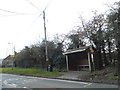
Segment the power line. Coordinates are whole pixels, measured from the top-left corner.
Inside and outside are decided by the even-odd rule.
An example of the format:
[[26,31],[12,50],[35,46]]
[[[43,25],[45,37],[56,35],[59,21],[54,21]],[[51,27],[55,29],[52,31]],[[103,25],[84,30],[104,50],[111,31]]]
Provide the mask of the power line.
[[35,13],[25,13],[15,12],[3,9],[0,9],[0,11],[6,12],[18,15],[30,15]]
[[38,16],[31,24],[28,28],[32,27],[34,24],[40,17],[43,13],[43,12],[38,15]]
[[40,11],[40,9],[31,2],[28,0],[26,0],[27,2]]
[[18,14],[6,15],[0,15],[0,17],[8,17],[15,16],[26,15],[34,15],[38,13],[34,13],[32,14]]
[[47,5],[43,11],[45,11],[49,5],[50,5],[53,0],[50,0],[50,1]]
[[[47,8],[51,3],[53,0],[50,0],[50,1],[42,11],[37,18],[33,21],[29,27],[33,27],[32,26],[40,17]],[[29,2],[28,3],[32,5],[34,7],[36,7],[33,3],[28,1],[29,0],[25,0]],[[37,8],[35,9],[39,9],[39,10],[41,9]]]
[[11,13],[18,14],[18,12],[9,11],[9,10],[0,9],[0,11],[8,12]]

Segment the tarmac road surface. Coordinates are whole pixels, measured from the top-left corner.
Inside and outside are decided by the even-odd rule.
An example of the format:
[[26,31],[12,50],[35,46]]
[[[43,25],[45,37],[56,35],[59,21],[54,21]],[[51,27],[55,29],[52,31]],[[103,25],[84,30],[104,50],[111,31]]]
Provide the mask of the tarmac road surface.
[[81,82],[74,81],[64,80],[57,79],[43,78],[39,77],[25,76],[16,75],[8,74],[0,74],[1,79],[0,83],[1,82],[0,88],[28,88],[26,89],[35,88],[118,88],[118,86],[117,85],[103,84],[97,83]]

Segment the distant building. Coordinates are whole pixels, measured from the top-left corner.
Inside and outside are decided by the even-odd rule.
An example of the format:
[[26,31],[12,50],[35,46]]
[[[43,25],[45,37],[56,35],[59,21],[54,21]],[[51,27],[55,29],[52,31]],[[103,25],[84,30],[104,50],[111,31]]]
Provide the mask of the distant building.
[[69,71],[74,71],[87,70],[91,71],[95,69],[94,66],[94,53],[93,55],[94,51],[91,46],[86,46],[84,47],[83,47],[75,49],[67,50],[67,51],[62,54],[64,54],[66,58],[67,70],[67,71],[71,70]]
[[2,67],[2,63],[3,59],[0,59],[0,67]]
[[11,55],[7,56],[4,60],[3,58],[2,64],[2,67],[12,67],[13,66],[14,56],[15,55]]

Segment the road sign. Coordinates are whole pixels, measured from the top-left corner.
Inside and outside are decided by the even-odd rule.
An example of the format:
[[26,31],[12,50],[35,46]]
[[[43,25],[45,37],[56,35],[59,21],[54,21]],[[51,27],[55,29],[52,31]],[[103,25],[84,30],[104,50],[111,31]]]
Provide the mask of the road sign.
[[95,53],[94,52],[93,48],[92,50],[90,50],[91,53]]
[[13,57],[16,55],[9,55]]

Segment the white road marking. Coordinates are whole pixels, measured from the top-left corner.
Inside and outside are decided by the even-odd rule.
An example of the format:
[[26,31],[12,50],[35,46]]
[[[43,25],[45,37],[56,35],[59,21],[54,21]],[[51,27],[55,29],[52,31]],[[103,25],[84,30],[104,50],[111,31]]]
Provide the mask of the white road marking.
[[[91,83],[84,82],[80,82],[67,80],[54,79],[46,78],[36,77],[24,76],[20,76],[20,74],[19,77],[24,78],[22,77],[32,79],[32,78],[36,79],[47,80],[48,80],[61,81],[74,83],[87,84],[87,85]],[[18,76],[19,75],[13,75],[16,76]],[[12,76],[14,76],[12,75],[10,75]]]
[[17,85],[13,83],[9,84],[7,80],[6,79],[3,83],[8,86],[15,87],[17,87]]
[[[7,81],[14,80],[20,80],[18,79],[17,79],[13,78],[15,79],[10,79],[6,80],[3,82],[4,84],[13,88],[13,87],[16,88],[16,87],[19,88],[17,84],[11,83],[10,83]],[[19,87],[22,88],[28,88],[26,87]]]
[[73,83],[84,84],[88,84],[86,85],[91,84],[93,83],[82,82],[74,81],[66,80],[54,79],[45,78],[35,77],[26,77],[30,79],[31,78],[44,80],[51,80],[55,81],[68,82]]
[[[22,80],[24,81],[24,83],[21,84],[25,84],[25,82],[27,83],[34,81],[36,81],[36,79],[39,80],[37,79],[42,80],[47,80],[58,81],[71,83],[84,84],[83,88],[84,87],[86,87],[92,84],[93,83],[84,82],[72,81],[68,80],[54,79],[46,78],[36,77],[24,76],[20,76],[20,78],[18,77],[17,79],[15,78],[9,79],[6,81],[5,79],[4,84],[6,84],[13,87],[17,87],[17,85],[12,83],[10,84],[7,82],[13,80],[18,80],[20,79],[27,78],[30,80],[24,80],[26,79]],[[15,76],[17,76],[16,74]],[[11,76],[12,76],[12,75],[11,74]],[[33,79],[35,80],[32,80]]]
[[91,85],[92,83],[87,84],[89,85],[85,85],[83,86],[84,88]]
[[28,87],[24,87],[22,88],[26,88]]

